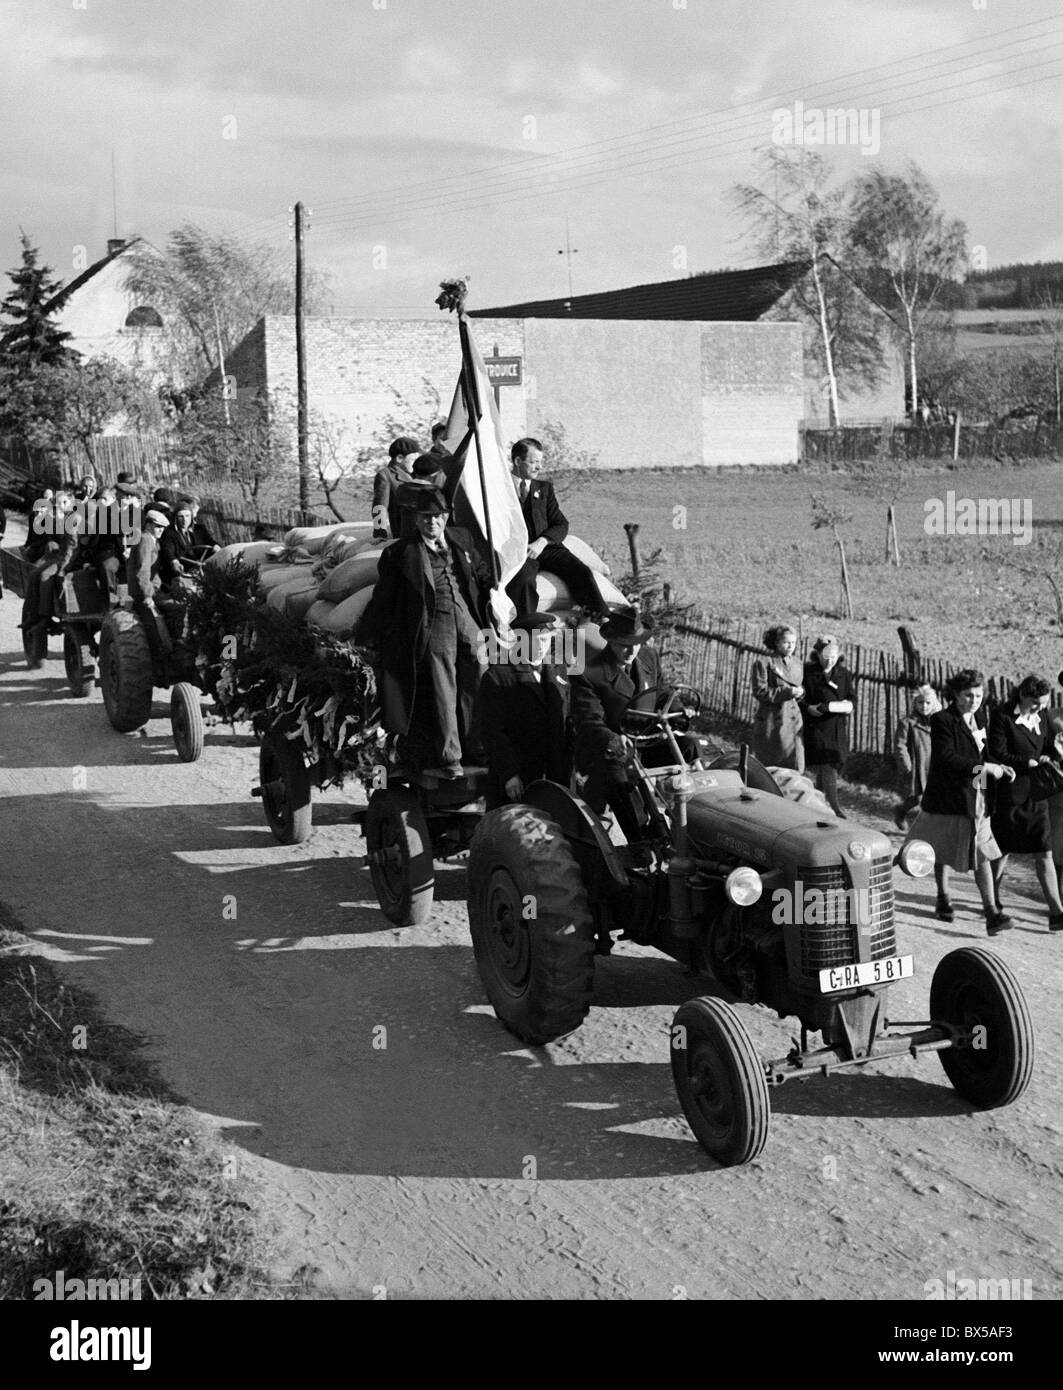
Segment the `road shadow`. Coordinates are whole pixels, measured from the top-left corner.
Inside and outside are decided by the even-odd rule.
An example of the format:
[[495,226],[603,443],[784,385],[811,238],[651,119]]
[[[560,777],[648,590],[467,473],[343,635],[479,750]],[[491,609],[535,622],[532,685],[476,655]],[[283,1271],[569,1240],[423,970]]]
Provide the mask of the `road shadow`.
[[[933,1058],[923,1058],[917,1065],[937,1070],[938,1078],[926,1080],[915,1077],[855,1072],[786,1082],[770,1092],[773,1112],[782,1115],[882,1119],[943,1117],[972,1112],[974,1108],[958,1096]],[[910,1065],[902,1056],[894,1064],[903,1067]]]

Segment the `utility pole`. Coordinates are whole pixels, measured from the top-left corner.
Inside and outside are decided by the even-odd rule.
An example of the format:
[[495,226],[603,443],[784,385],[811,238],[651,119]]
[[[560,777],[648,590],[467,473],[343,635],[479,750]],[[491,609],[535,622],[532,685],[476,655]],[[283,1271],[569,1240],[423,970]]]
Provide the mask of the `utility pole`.
[[570,244],[569,223],[568,215],[566,212],[566,237],[565,248],[562,250],[558,250],[557,254],[566,256],[567,261],[568,287],[569,300],[571,301],[573,295],[572,274],[572,255],[578,253],[578,248],[572,248]]
[[[294,205],[294,232],[296,260],[295,303],[296,372],[297,376],[297,429],[299,484],[299,508],[305,514],[309,514],[309,476],[307,398],[304,304],[305,297],[304,244],[304,207],[300,201]],[[308,518],[304,514],[304,525]]]

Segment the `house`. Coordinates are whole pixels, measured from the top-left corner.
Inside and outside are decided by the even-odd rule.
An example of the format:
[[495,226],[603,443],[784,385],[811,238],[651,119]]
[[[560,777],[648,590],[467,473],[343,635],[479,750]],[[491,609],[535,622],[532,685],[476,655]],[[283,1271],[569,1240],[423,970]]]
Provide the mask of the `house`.
[[136,300],[124,287],[126,268],[124,257],[134,246],[147,244],[136,236],[128,240],[117,238],[108,241],[106,254],[88,267],[63,287],[49,302],[47,307],[58,327],[72,335],[68,345],[86,359],[106,356],[143,371],[150,377],[163,378],[169,365],[169,345],[164,317],[154,305]]

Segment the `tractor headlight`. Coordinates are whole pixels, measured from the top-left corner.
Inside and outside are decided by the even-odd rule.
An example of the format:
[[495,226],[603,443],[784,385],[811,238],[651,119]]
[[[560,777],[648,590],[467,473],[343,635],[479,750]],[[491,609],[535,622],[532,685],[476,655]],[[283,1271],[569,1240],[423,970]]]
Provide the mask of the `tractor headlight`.
[[725,891],[731,902],[740,907],[753,906],[760,898],[763,891],[763,882],[758,872],[750,867],[741,867],[732,871],[725,881]]
[[903,845],[898,855],[898,863],[904,873],[916,878],[927,877],[934,869],[936,857],[933,847],[927,842],[920,840],[910,840]]

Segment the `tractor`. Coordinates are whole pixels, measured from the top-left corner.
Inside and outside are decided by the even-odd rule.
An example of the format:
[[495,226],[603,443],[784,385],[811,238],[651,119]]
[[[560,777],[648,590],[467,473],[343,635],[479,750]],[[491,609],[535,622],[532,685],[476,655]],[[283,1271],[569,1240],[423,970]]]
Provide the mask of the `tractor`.
[[[933,870],[933,849],[910,840],[896,857],[886,836],[839,819],[814,795],[789,796],[747,749],[707,766],[685,760],[675,736],[690,716],[680,693],[661,691],[653,709],[627,712],[627,795],[640,829],[636,841],[615,844],[608,822],[567,787],[541,780],[524,789],[522,802],[485,814],[470,844],[467,900],[474,952],[486,994],[500,1020],[525,1043],[544,1045],[578,1028],[591,1005],[596,954],[608,954],[617,938],[657,948],[697,975],[711,976],[736,1003],[767,1005],[782,1017],[797,1017],[801,1031],[785,1057],[761,1059],[735,1005],[711,994],[693,998],[678,1007],[670,1033],[673,1080],[686,1119],[702,1147],[723,1166],[747,1163],[761,1152],[770,1132],[770,1090],[789,1080],[825,1076],[895,1056],[936,1052],[955,1091],[980,1109],[1004,1106],[1020,1097],[1032,1077],[1033,1029],[1019,984],[1000,956],[980,947],[956,949],[942,959],[932,977],[927,1021],[893,1024],[885,1012],[889,987],[914,973],[913,956],[897,954],[892,869],[922,878]],[[664,740],[671,753],[665,766],[644,767],[639,752]]]

